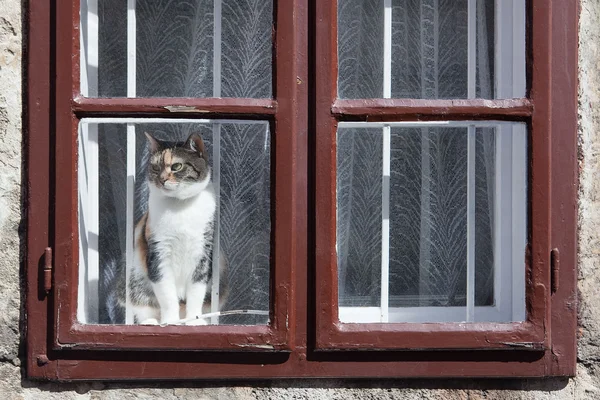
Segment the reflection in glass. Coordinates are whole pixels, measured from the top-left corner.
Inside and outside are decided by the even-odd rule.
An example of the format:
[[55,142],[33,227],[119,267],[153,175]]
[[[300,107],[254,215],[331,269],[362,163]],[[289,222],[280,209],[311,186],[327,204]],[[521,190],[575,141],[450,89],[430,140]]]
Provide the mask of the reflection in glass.
[[497,322],[524,320],[524,255],[526,240],[526,129],[523,123],[490,122],[472,122],[340,123],[337,135],[337,247],[340,318],[341,322]]
[[[145,133],[149,133],[164,145],[177,143],[180,147],[192,133],[197,132],[201,137],[205,147],[203,156],[208,158],[214,190],[216,210],[214,224],[213,256],[210,270],[213,276],[206,300],[212,300],[212,305],[205,304],[203,314],[212,313],[213,317],[203,319],[208,323],[233,324],[264,324],[268,322],[269,297],[270,221],[270,136],[268,123],[257,121],[127,119],[83,119],[80,125],[79,170],[80,270],[78,319],[84,323],[121,324],[134,322],[130,304],[124,304],[118,292],[126,289],[123,265],[131,279],[131,269],[136,260],[135,225],[142,226],[149,207],[149,191],[157,176],[152,177],[151,147]],[[184,159],[181,166],[173,164],[173,168],[192,173],[203,170]],[[185,242],[186,237],[174,235],[173,239],[178,242]],[[230,315],[225,311],[253,311],[249,314],[234,313]],[[184,254],[192,253],[196,248],[189,248]],[[224,263],[226,270],[218,268]]]
[[183,1],[157,0],[137,0],[133,2],[122,0],[81,0],[81,90],[85,97],[227,97],[272,98],[272,46],[273,0],[205,0]]
[[455,0],[449,1],[427,0],[339,0],[338,5],[338,61],[339,65],[338,94],[341,99],[370,98],[459,99],[475,98],[500,99],[525,96],[525,0]]

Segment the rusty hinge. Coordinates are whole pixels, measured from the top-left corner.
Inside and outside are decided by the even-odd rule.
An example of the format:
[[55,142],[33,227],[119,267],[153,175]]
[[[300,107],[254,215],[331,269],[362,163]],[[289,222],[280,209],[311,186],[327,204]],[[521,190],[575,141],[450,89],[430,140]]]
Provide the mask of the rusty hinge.
[[44,290],[47,295],[52,289],[52,248],[48,247],[45,249],[44,260],[44,266],[43,270],[44,280]]
[[558,248],[553,248],[551,251],[551,290],[553,294],[558,290],[559,284],[559,275],[560,261],[559,252]]

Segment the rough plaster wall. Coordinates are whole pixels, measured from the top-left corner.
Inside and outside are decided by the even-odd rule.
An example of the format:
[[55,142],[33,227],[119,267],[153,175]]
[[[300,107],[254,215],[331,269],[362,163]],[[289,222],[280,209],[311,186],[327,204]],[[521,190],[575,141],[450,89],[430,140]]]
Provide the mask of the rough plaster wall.
[[18,366],[19,321],[19,243],[21,164],[21,27],[19,3],[0,0],[0,295],[0,360],[4,371],[6,362]]
[[580,37],[580,126],[579,130],[581,161],[580,204],[580,251],[579,279],[580,299],[580,330],[578,376],[571,380],[560,379],[527,381],[393,381],[352,383],[335,381],[288,381],[231,387],[216,383],[200,386],[187,384],[147,385],[81,384],[53,384],[22,381],[19,355],[19,319],[20,298],[19,285],[19,228],[22,214],[21,185],[22,181],[21,136],[21,5],[19,0],[0,0],[0,395],[4,399],[121,399],[129,398],[170,399],[202,398],[207,399],[330,399],[503,399],[600,399],[600,298],[597,294],[600,286],[600,236],[596,228],[600,225],[600,96],[600,0],[581,0],[582,7]]

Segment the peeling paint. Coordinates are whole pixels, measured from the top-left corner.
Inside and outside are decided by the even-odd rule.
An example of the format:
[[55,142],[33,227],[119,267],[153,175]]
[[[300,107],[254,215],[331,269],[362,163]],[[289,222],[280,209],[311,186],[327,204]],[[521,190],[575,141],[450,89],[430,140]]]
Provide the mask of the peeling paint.
[[174,106],[165,106],[164,108],[167,110],[171,112],[192,112],[207,113],[210,111],[206,110],[202,110],[192,106],[185,106],[178,105]]
[[500,342],[498,343],[509,347],[522,348],[536,350],[543,350],[543,344],[534,342]]
[[277,348],[275,346],[267,344],[249,344],[251,343],[245,344],[239,344],[235,343],[234,345],[241,348],[252,348],[270,350],[277,350]]

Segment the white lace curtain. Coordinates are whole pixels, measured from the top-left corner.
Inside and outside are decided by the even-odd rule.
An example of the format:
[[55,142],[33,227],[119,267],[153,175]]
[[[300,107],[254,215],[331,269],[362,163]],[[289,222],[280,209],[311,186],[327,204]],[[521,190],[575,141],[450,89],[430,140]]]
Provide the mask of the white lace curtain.
[[[391,128],[390,184],[389,293],[390,307],[423,306],[466,306],[467,240],[467,128],[424,127],[424,128]],[[382,128],[339,128],[337,142],[337,242],[340,306],[379,306],[381,289],[382,247]],[[468,0],[392,0],[391,98],[468,99]],[[384,91],[384,0],[338,0],[339,98],[382,98]],[[491,305],[494,300],[493,270],[494,128],[478,128],[476,132],[476,184],[475,305]],[[477,0],[476,76],[475,97],[494,98],[494,0]]]
[[[135,81],[137,97],[225,97],[272,98],[272,46],[273,2],[269,0],[202,0],[186,1],[164,0],[137,0],[135,9],[136,19],[135,41],[136,55]],[[269,310],[270,227],[270,136],[267,124],[246,124],[242,123],[223,123],[220,132],[220,242],[227,259],[230,290],[227,308]],[[99,146],[100,218],[99,251],[100,263],[100,322],[124,322],[109,320],[105,295],[104,278],[112,273],[111,264],[125,254],[126,168],[127,129],[125,124],[101,124],[98,129]],[[128,29],[127,2],[123,0],[99,0],[98,5],[98,38],[84,38],[88,41],[97,40],[98,56],[97,77],[97,92],[99,97],[123,97],[127,95],[127,61]],[[164,140],[183,141],[193,131],[201,131],[213,163],[214,129],[211,123],[136,124],[136,185],[134,206],[136,223],[147,209],[147,188],[145,180],[148,154],[143,133],[146,129]],[[261,316],[228,316],[221,318],[220,323],[265,323],[268,318]]]
[[[390,220],[390,305],[465,305],[466,268],[466,136],[464,128],[425,128],[414,129],[396,128],[391,130]],[[263,0],[221,0],[221,26],[214,25],[215,1],[137,0],[136,59],[137,96],[186,97],[272,97],[271,56],[272,2]],[[229,125],[221,137],[221,240],[230,264],[231,295],[228,308],[269,309],[270,193],[252,186],[259,181],[262,188],[269,188],[270,142],[268,134],[255,126]],[[392,0],[391,97],[406,98],[468,98],[468,0]],[[381,288],[381,226],[382,158],[381,129],[343,129],[338,134],[338,245],[341,305],[378,305]],[[339,0],[339,98],[383,98],[383,50],[384,41],[383,0]],[[100,195],[100,268],[125,253],[124,215],[126,206],[125,126],[113,124],[99,127]],[[477,213],[476,272],[476,305],[489,305],[493,300],[493,253],[492,249],[494,138],[493,129],[477,129],[476,172]],[[127,2],[120,0],[98,1],[98,97],[127,96]],[[477,23],[475,96],[494,99],[494,0],[477,0]],[[210,125],[165,125],[135,128],[139,138],[144,129],[153,129],[161,136],[182,139],[193,129],[201,130],[210,147],[214,146]],[[143,140],[137,140],[138,167],[135,207],[136,221],[145,210],[144,164],[146,155]],[[100,283],[100,320],[106,319]],[[261,322],[256,317],[221,322]],[[216,46],[220,46],[221,56],[215,63]]]

